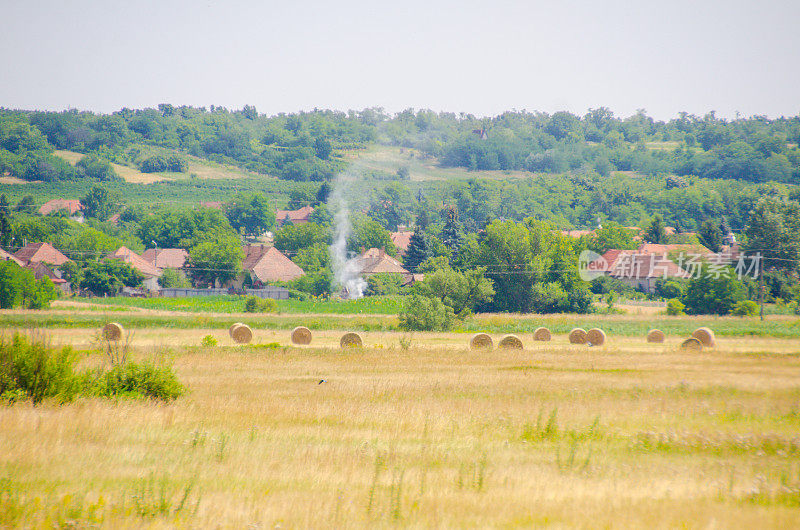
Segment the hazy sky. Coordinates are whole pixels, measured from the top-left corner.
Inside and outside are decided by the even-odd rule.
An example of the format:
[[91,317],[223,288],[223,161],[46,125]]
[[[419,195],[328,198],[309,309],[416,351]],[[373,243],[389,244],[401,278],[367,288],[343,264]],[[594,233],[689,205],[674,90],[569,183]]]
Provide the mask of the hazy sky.
[[124,107],[138,108],[162,103],[225,106],[232,109],[251,103],[264,114],[321,108],[348,110],[380,105],[391,112],[410,107],[489,115],[512,109],[584,112],[589,108],[608,106],[621,117],[642,108],[657,119],[669,119],[682,110],[701,115],[711,110],[729,118],[736,114],[797,115],[800,108],[800,0],[680,0],[426,1],[170,1],[77,1],[0,0],[0,107],[34,109],[87,109],[108,112]]

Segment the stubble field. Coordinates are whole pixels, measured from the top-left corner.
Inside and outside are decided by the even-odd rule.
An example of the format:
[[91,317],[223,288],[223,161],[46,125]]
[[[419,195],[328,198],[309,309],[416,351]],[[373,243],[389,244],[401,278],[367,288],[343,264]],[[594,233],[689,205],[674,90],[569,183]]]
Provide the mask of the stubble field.
[[[342,330],[316,331],[314,347],[290,347],[286,329],[256,329],[255,345],[234,346],[221,329],[135,329],[133,357],[167,356],[189,393],[170,404],[131,400],[82,399],[70,404],[0,406],[0,526],[207,527],[235,528],[422,527],[797,527],[800,519],[800,343],[794,338],[720,336],[718,346],[697,355],[678,351],[679,335],[670,335],[664,345],[647,344],[641,336],[611,336],[603,347],[570,346],[561,334],[549,343],[535,343],[523,333],[525,351],[468,352],[466,333],[404,335],[396,332],[365,332],[365,349],[344,352],[335,347]],[[94,348],[93,328],[47,329],[53,344],[70,343],[87,352],[84,365],[104,362]],[[204,334],[216,335],[219,347],[198,346]]]

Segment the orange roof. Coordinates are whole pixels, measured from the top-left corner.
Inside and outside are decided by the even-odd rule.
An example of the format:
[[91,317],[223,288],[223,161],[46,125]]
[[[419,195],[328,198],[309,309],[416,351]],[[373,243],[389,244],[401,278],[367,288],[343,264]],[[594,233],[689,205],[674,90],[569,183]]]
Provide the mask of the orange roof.
[[371,248],[359,256],[354,258],[357,262],[360,271],[365,274],[388,273],[411,274],[402,265],[398,260],[386,254],[383,249]]
[[211,208],[213,209],[222,210],[223,208],[223,203],[219,201],[201,201],[200,204],[201,207]]
[[283,222],[287,217],[291,220],[293,224],[300,224],[307,223],[311,214],[314,210],[314,208],[310,206],[305,206],[296,210],[276,210],[276,221],[279,223]]
[[143,259],[152,265],[158,268],[168,268],[179,269],[183,268],[189,255],[186,250],[178,248],[165,248],[161,249],[147,249],[142,255]]
[[633,279],[678,277],[684,278],[688,276],[687,272],[673,262],[662,255],[654,254],[644,254],[632,252],[622,253],[616,260],[613,266],[609,271],[610,276],[618,278],[629,278]]
[[274,247],[268,247],[261,245],[249,245],[243,248],[245,254],[245,258],[242,265],[244,270],[252,274],[263,283],[278,281],[291,281],[303,275],[305,271]]
[[404,253],[408,248],[410,244],[410,240],[414,233],[413,231],[403,230],[399,230],[395,232],[392,232],[390,236],[393,243],[397,249]]
[[147,276],[161,276],[162,271],[146,261],[140,256],[126,247],[122,246],[118,250],[107,255],[105,259],[118,259],[128,264],[133,268],[138,270]]
[[63,254],[49,244],[44,242],[28,244],[14,254],[16,258],[26,265],[30,263],[36,263],[40,262],[57,266],[61,265],[70,260]]
[[696,244],[663,244],[645,243],[639,247],[638,252],[644,254],[663,254],[671,252],[677,252],[682,251],[686,253],[701,254],[705,255],[712,253],[709,249],[702,245]]
[[43,204],[38,210],[41,215],[47,215],[55,211],[64,210],[68,210],[70,215],[74,215],[84,208],[78,200],[53,199]]
[[561,230],[560,233],[564,236],[576,238],[581,238],[579,237],[591,235],[595,233],[594,230]]
[[0,260],[5,261],[10,260],[14,262],[19,266],[23,266],[23,263],[18,258],[2,249],[0,249]]

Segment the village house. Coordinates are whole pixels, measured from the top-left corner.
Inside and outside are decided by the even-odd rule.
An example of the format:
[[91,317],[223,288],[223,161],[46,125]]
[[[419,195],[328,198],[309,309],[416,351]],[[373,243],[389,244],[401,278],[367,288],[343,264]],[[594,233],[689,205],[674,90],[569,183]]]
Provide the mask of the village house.
[[155,292],[161,288],[158,283],[158,279],[162,273],[161,269],[156,267],[131,250],[123,246],[108,255],[104,259],[116,259],[128,264],[133,268],[144,274],[144,279],[142,283],[146,291]]
[[13,254],[24,266],[28,266],[33,263],[44,263],[50,266],[58,267],[71,260],[48,243],[44,242],[38,243],[29,243]]
[[69,294],[71,291],[71,284],[62,278],[58,274],[45,264],[41,262],[36,263],[31,263],[27,268],[31,269],[36,279],[40,280],[45,277],[49,278],[62,292],[64,294]]
[[309,222],[310,215],[314,212],[314,208],[310,206],[305,206],[296,210],[276,210],[276,221],[278,228],[289,220],[293,224],[305,224]]
[[21,267],[24,266],[23,262],[16,258],[13,254],[9,253],[2,249],[0,249],[0,260],[3,261],[8,261],[8,260],[12,261]]
[[410,244],[410,238],[414,235],[414,231],[409,231],[405,225],[397,225],[397,231],[390,233],[391,240],[399,252],[401,256],[404,256]]
[[276,248],[263,245],[248,245],[243,248],[245,255],[242,265],[244,273],[233,285],[237,288],[241,288],[248,275],[253,286],[258,287],[274,282],[281,281],[286,282],[294,280],[304,275],[304,271]]
[[188,252],[184,249],[178,248],[153,248],[145,250],[141,257],[150,264],[157,268],[162,269],[168,268],[173,269],[183,269],[189,256]]
[[403,275],[406,281],[412,280],[413,276],[409,271],[405,269],[397,259],[387,254],[384,249],[371,248],[351,260],[357,270],[363,275],[367,276],[373,274],[398,274]]
[[79,222],[83,222],[84,218],[82,213],[83,207],[79,200],[53,199],[43,204],[38,211],[41,215],[48,215],[54,212],[63,210],[68,212],[70,218]]
[[674,278],[688,278],[690,274],[668,258],[666,254],[645,253],[632,250],[610,249],[588,267],[591,271],[598,272],[616,279],[641,291],[649,293],[655,292],[656,282],[661,279]]

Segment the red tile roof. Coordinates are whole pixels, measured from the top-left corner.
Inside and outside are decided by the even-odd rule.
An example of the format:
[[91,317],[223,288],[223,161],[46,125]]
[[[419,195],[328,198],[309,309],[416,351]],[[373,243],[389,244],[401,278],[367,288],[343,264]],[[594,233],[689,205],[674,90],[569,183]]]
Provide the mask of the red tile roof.
[[41,215],[47,215],[55,211],[64,210],[64,209],[68,210],[70,215],[74,215],[83,209],[83,207],[79,200],[53,199],[43,204],[38,210]]
[[152,265],[158,268],[168,268],[179,269],[183,268],[189,255],[186,250],[178,248],[161,248],[157,249],[147,249],[142,255],[143,259]]
[[30,243],[18,251],[14,254],[16,258],[26,265],[30,263],[36,263],[40,262],[57,266],[59,266],[70,260],[63,254],[49,244],[44,242],[39,243]]
[[609,275],[615,278],[634,278],[638,279],[649,278],[685,278],[689,275],[682,269],[663,255],[655,254],[643,254],[632,251],[621,251],[608,270]]
[[391,233],[391,239],[395,246],[399,250],[403,253],[407,250],[410,244],[410,240],[414,233],[413,231],[403,230],[399,230]]
[[9,253],[2,249],[0,249],[0,261],[3,261],[10,260],[14,262],[19,266],[23,266],[23,262],[13,255],[14,254]]
[[360,272],[366,274],[386,273],[411,274],[402,265],[398,260],[386,254],[383,249],[371,248],[359,256],[354,258],[357,262]]
[[311,214],[314,210],[314,208],[310,206],[305,206],[296,210],[276,210],[276,219],[279,225],[288,217],[292,222],[294,224],[303,224],[308,222]]
[[219,201],[201,201],[200,204],[201,207],[212,208],[212,209],[223,210],[224,203]]
[[243,248],[245,254],[245,258],[242,265],[244,270],[252,274],[263,283],[278,281],[291,281],[303,275],[305,271],[274,247],[268,247],[261,245],[249,245]]
[[105,259],[118,259],[130,265],[141,272],[146,276],[161,276],[162,271],[146,261],[140,256],[126,247],[123,246],[114,252],[107,255]]
[[699,244],[663,244],[645,243],[639,247],[638,252],[642,254],[663,254],[673,252],[683,252],[689,254],[697,254],[706,255],[711,254],[710,250],[704,246]]

